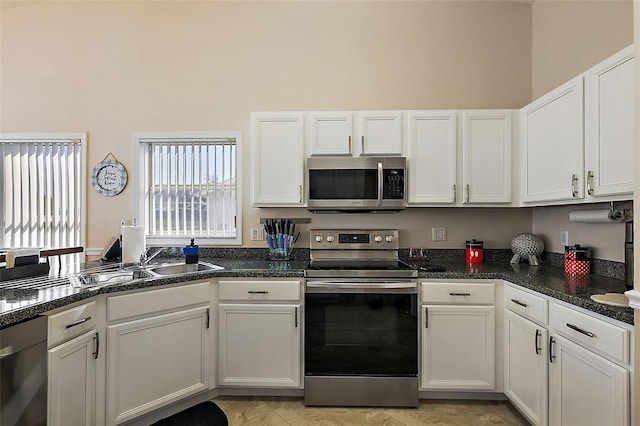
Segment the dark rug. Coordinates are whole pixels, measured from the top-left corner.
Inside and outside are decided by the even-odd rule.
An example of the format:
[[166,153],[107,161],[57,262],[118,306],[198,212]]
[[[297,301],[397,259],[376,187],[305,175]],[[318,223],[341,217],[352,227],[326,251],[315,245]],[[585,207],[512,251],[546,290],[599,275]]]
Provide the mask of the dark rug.
[[228,419],[224,412],[212,401],[206,401],[161,420],[153,424],[152,426],[228,426]]

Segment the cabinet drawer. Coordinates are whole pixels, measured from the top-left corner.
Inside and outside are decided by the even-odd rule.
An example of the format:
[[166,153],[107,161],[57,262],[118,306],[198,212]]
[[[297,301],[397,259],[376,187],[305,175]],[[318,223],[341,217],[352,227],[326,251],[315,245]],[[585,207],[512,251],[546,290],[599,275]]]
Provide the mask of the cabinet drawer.
[[96,324],[96,302],[91,302],[86,304],[49,316],[48,321],[48,343],[50,347],[80,335],[94,328]]
[[548,301],[544,298],[508,285],[504,286],[504,304],[506,308],[527,318],[542,325],[546,325],[548,322]]
[[630,355],[629,342],[630,339],[628,330],[555,303],[552,303],[550,307],[550,326],[555,329],[558,333],[583,346],[596,351],[608,357],[612,360],[628,364]]
[[209,304],[210,298],[210,282],[204,282],[196,284],[186,284],[183,286],[157,290],[147,290],[139,293],[110,297],[107,301],[107,311],[108,321],[114,321],[126,318],[140,316],[146,316],[158,312],[165,312],[188,306],[205,304]]
[[239,280],[237,281],[219,281],[219,300],[235,300],[252,301],[275,300],[285,300],[300,301],[300,281],[264,280],[245,281]]
[[430,282],[428,283],[422,283],[422,303],[461,304],[494,304],[494,283],[442,283]]

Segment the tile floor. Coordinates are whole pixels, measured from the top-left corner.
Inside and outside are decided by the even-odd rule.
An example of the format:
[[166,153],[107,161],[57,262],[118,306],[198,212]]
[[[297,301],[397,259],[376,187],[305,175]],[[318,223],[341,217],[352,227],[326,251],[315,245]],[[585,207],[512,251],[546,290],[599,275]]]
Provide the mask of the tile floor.
[[441,400],[422,400],[418,409],[392,408],[353,408],[331,407],[305,407],[303,399],[299,398],[267,397],[237,397],[223,396],[214,400],[228,416],[230,426],[249,425],[262,425],[266,426],[279,425],[394,425],[400,426],[427,425],[438,425],[473,426],[496,425],[523,426],[529,423],[506,401],[463,401]]

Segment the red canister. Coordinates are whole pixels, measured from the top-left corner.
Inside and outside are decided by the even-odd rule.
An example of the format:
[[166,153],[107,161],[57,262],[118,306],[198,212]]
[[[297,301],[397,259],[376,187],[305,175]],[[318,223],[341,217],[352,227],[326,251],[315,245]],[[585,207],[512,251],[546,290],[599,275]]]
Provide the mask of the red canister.
[[474,239],[470,241],[468,239],[466,242],[466,247],[465,254],[466,262],[471,263],[483,263],[483,241],[478,241]]
[[583,247],[578,244],[571,246],[565,246],[564,263],[564,269],[567,274],[578,275],[590,274],[591,270],[591,249],[588,247]]

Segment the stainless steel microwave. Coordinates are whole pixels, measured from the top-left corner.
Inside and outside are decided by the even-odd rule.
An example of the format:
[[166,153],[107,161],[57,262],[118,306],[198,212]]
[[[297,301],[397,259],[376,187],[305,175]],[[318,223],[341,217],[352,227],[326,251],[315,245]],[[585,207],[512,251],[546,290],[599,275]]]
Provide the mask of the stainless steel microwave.
[[308,194],[308,209],[313,212],[322,213],[353,212],[395,212],[406,208],[406,158],[402,157],[312,157],[307,160]]

